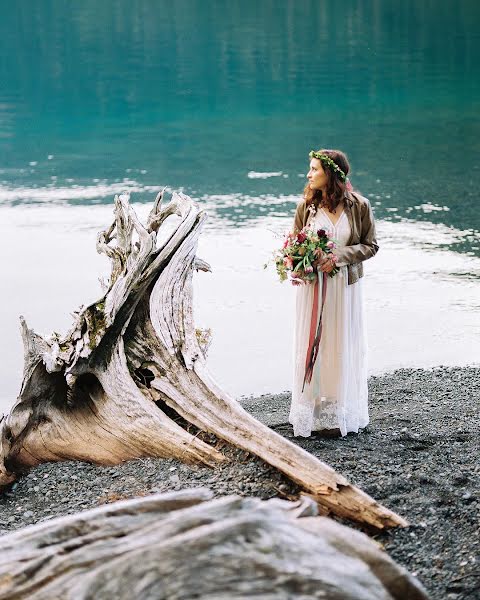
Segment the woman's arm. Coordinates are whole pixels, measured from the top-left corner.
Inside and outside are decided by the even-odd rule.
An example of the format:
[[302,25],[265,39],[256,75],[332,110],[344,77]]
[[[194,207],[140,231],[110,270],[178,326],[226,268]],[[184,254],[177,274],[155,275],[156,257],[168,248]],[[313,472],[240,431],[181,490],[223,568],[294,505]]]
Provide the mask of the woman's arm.
[[304,226],[305,221],[306,203],[303,198],[297,206],[294,219],[294,228],[293,226],[294,233],[300,232]]
[[353,245],[341,247],[336,250],[337,258],[337,264],[340,266],[347,264],[357,264],[374,256],[377,252],[379,248],[376,238],[376,234],[375,223],[372,209],[368,200],[362,205],[361,226],[361,232],[360,243]]

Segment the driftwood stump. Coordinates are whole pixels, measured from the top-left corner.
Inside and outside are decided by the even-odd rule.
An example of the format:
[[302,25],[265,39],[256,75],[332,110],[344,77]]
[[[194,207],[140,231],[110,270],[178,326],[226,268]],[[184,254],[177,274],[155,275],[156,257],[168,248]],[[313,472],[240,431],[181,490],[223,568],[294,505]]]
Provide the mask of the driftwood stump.
[[0,600],[27,598],[31,600],[98,600],[115,598],[119,600],[242,599],[261,598],[265,600],[320,598],[326,600],[425,600],[429,597],[416,579],[393,561],[369,537],[318,515],[316,503],[306,498],[294,503],[276,499],[267,501],[229,496],[212,501],[210,491],[204,488],[124,501],[25,528],[0,538]]
[[[21,319],[25,356],[23,380],[19,397],[8,415],[0,419],[0,487],[6,486],[27,469],[45,461],[80,460],[101,464],[115,464],[128,459],[148,456],[167,457],[210,465],[226,460],[221,453],[178,423],[190,424],[258,456],[281,471],[315,498],[326,514],[331,513],[379,528],[405,525],[406,521],[375,501],[325,464],[260,423],[215,384],[207,369],[205,351],[195,329],[192,312],[192,278],[195,270],[209,271],[209,266],[196,256],[197,241],[206,215],[187,195],[175,194],[167,205],[162,208],[162,194],[158,194],[145,226],[140,222],[125,195],[115,197],[115,220],[109,228],[98,235],[96,248],[111,260],[111,274],[102,298],[77,312],[71,330],[63,337],[55,333],[46,339],[38,335]],[[174,227],[169,228],[165,221],[172,215],[178,215]]]

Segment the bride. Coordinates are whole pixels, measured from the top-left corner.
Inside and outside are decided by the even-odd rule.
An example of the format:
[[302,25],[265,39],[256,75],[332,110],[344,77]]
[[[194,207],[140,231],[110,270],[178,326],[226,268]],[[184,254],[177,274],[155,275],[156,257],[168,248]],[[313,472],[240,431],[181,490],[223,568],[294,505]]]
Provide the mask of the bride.
[[[293,427],[295,436],[310,436],[312,431],[322,431],[326,435],[345,435],[349,432],[357,432],[368,424],[367,347],[362,289],[363,261],[374,256],[378,250],[373,213],[369,201],[353,190],[347,176],[351,167],[346,156],[342,151],[325,149],[310,152],[310,166],[303,198],[296,209],[294,228],[296,233],[306,226],[328,231],[337,243],[335,254],[323,255],[317,261],[318,276],[315,284],[304,284],[297,287],[294,345],[294,379],[289,420]],[[322,321],[320,342],[316,359],[310,362],[310,377],[305,376],[312,344],[320,317]],[[332,278],[325,277],[336,265],[340,270]]]

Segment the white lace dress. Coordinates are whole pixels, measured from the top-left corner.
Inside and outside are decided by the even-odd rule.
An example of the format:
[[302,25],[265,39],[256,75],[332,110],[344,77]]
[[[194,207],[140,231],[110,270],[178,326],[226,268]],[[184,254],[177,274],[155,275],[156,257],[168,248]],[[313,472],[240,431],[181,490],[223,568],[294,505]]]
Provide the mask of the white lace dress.
[[[297,287],[294,345],[294,379],[289,420],[293,427],[295,436],[310,436],[312,431],[339,428],[343,437],[349,432],[357,432],[368,424],[367,347],[362,290],[362,279],[348,286],[346,266],[340,266],[340,272],[328,280],[323,316],[322,335],[311,381],[302,389],[305,371],[305,361],[308,347],[314,288],[313,283]],[[309,218],[315,228],[322,228],[332,233],[339,246],[346,245],[350,235],[349,221],[344,210],[334,227],[328,215],[322,208]],[[319,278],[319,298],[321,303],[322,287],[322,272]]]

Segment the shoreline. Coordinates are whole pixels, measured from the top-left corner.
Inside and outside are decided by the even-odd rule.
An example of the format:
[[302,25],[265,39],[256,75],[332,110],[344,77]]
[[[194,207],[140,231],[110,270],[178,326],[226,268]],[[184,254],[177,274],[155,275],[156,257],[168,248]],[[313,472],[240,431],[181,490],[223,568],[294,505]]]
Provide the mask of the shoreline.
[[[480,294],[480,258],[450,251],[453,242],[463,239],[461,231],[417,221],[398,223],[378,220],[378,234],[385,242],[375,257],[365,262],[365,276],[362,280],[368,333],[370,374],[377,375],[400,368],[422,367],[427,369],[437,365],[464,366],[472,358],[479,359],[480,314],[477,307]],[[292,349],[293,321],[285,317],[295,309],[295,289],[288,284],[280,285],[273,268],[264,270],[263,266],[278,245],[277,234],[290,225],[290,217],[277,214],[271,219],[242,223],[233,235],[224,227],[223,213],[212,218],[199,239],[198,254],[212,266],[212,273],[193,276],[193,310],[196,327],[212,329],[212,343],[208,352],[208,367],[218,384],[235,397],[281,392],[291,388],[293,374]],[[0,320],[4,353],[0,366],[0,412],[7,412],[20,392],[23,368],[23,347],[18,328],[18,315],[23,313],[29,326],[40,332],[67,332],[72,326],[71,311],[99,299],[98,276],[109,276],[109,264],[95,249],[96,233],[112,220],[111,203],[87,208],[81,205],[66,210],[50,206],[36,209],[33,223],[28,208],[5,213],[5,223],[0,223],[0,232],[4,243],[23,265],[29,265],[20,282],[16,263],[6,264],[3,275],[5,286],[12,293],[4,295]],[[45,279],[52,280],[48,295],[30,293]],[[59,247],[69,247],[69,252],[59,257],[53,269],[51,259]],[[139,218],[146,219],[151,204],[137,204]],[[34,258],[28,250],[32,245],[37,249]],[[69,269],[70,264],[80,265],[76,271]]]
[[[433,600],[473,598],[473,591],[479,584],[480,535],[478,529],[480,506],[480,421],[480,367],[440,367],[430,369],[402,369],[369,378],[370,425],[359,434],[349,434],[343,438],[327,439],[314,434],[309,438],[293,438],[292,427],[288,424],[289,392],[239,399],[244,408],[265,424],[327,463],[380,502],[409,520],[409,528],[377,534],[373,537],[384,546],[389,555],[416,575],[429,591]],[[200,485],[210,487],[216,495],[230,494],[291,497],[298,493],[298,487],[263,462],[238,449],[228,450],[238,461],[214,470],[204,467],[188,466],[171,459],[139,459],[111,467],[98,467],[81,462],[47,463],[34,468],[0,498],[0,535],[28,525],[121,499]]]

